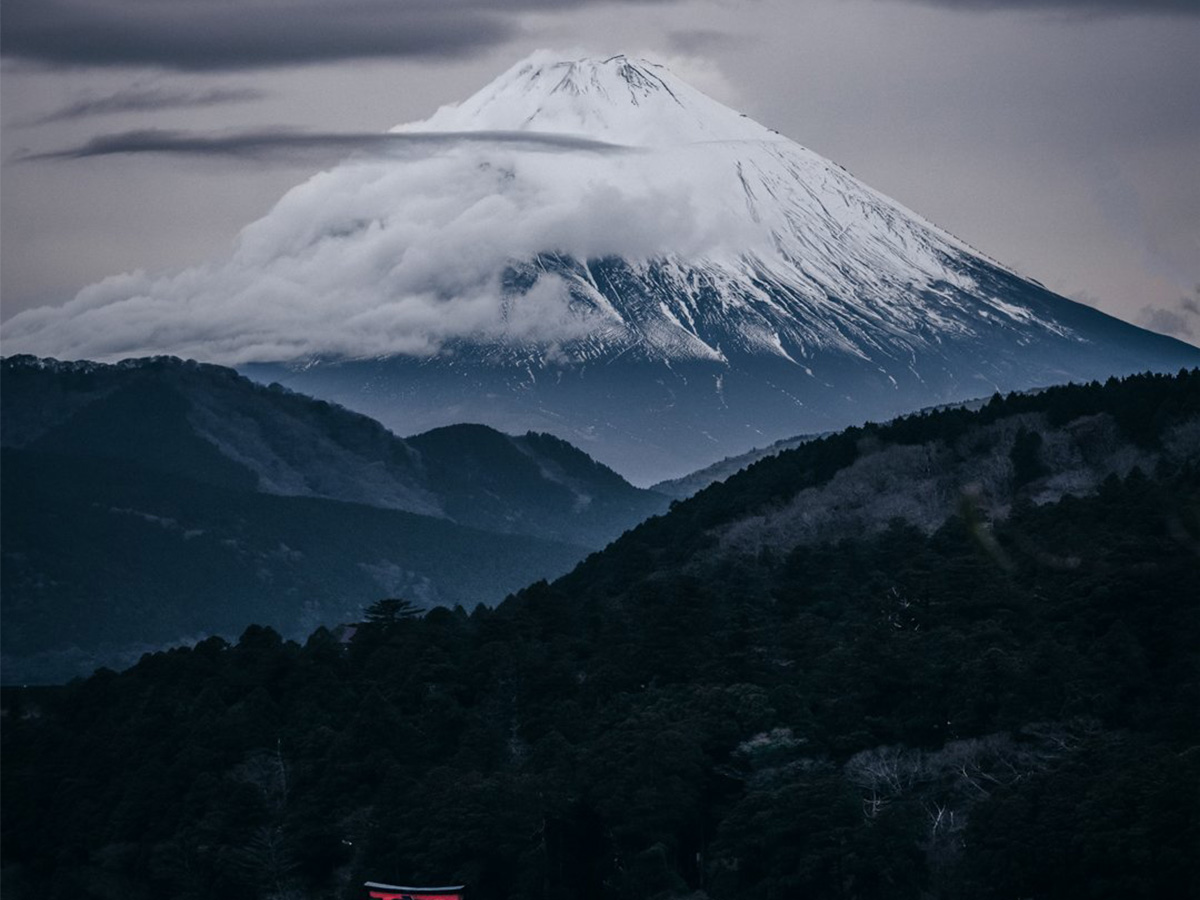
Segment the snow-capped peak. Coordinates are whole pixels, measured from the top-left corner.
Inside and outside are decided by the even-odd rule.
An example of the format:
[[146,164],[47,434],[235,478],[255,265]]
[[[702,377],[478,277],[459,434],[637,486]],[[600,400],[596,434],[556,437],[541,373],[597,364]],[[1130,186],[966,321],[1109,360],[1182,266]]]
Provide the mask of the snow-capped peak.
[[1004,270],[823,157],[712,100],[652,62],[624,57],[569,59],[541,52],[524,60],[467,100],[397,130],[381,152],[356,155],[289,191],[267,215],[243,230],[229,259],[161,277],[135,272],[88,287],[66,305],[22,312],[4,322],[5,351],[104,359],[165,353],[253,367],[261,375],[369,412],[404,433],[472,420],[509,430],[549,431],[586,445],[598,458],[651,482],[783,437],[991,392],[1154,367],[1195,365],[1196,352],[1108,319]]
[[620,56],[574,59],[539,51],[463,102],[443,107],[424,121],[394,128],[397,135],[441,135],[445,140],[396,140],[397,152],[353,158],[293,189],[265,217],[244,229],[230,261],[159,278],[136,272],[89,287],[62,309],[29,311],[6,322],[6,345],[42,355],[118,356],[169,353],[235,363],[334,357],[434,356],[469,345],[488,355],[583,362],[617,357],[726,362],[738,354],[768,357],[801,367],[813,353],[830,349],[856,359],[870,359],[884,346],[901,356],[1001,326],[1058,334],[1065,329],[1049,318],[1004,300],[974,281],[982,260],[957,240],[865,185],[835,164],[699,92],[656,63]]
[[523,60],[464,102],[442,107],[426,121],[397,126],[392,132],[455,132],[524,131],[585,136],[592,139],[633,146],[666,146],[713,141],[782,140],[779,135],[694,89],[657,63],[618,55],[605,58],[564,59],[551,51],[540,51]]

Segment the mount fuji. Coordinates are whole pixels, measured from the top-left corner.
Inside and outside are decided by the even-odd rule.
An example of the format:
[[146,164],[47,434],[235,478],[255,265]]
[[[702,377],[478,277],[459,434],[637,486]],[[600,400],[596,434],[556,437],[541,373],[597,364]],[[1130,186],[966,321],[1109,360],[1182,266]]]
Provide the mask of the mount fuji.
[[5,344],[14,351],[102,359],[169,353],[236,365],[243,373],[362,410],[402,435],[469,420],[505,430],[554,432],[635,481],[648,484],[801,432],[818,432],[1001,391],[1200,364],[1200,349],[1130,325],[1046,290],[862,183],[838,165],[704,95],[654,63],[622,57],[568,60],[538,52],[471,97],[390,132],[375,151],[356,155],[290,191],[264,218],[244,229],[230,259],[161,278],[134,272],[91,286],[64,307],[26,312],[6,322]]

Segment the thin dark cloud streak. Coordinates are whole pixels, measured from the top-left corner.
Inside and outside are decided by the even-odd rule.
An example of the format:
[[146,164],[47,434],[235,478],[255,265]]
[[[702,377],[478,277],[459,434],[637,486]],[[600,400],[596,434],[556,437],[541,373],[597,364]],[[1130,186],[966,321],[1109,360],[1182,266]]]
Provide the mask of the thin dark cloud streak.
[[56,151],[24,154],[13,158],[12,162],[67,161],[119,155],[161,155],[260,161],[304,161],[312,158],[354,154],[426,153],[464,144],[492,144],[553,152],[582,151],[601,153],[636,152],[636,148],[569,135],[539,132],[501,131],[392,133],[304,132],[288,129],[266,129],[215,135],[160,129],[144,129],[98,136],[78,146]]
[[[556,12],[607,2],[603,0],[288,0],[284,3],[255,0],[233,3],[214,0],[4,0],[0,33],[0,55],[58,67],[146,66],[186,71],[246,70],[374,58],[457,58],[512,38],[521,30],[520,15],[528,11]],[[607,0],[632,4],[670,3],[674,0]]]
[[1082,17],[1098,17],[1163,15],[1200,16],[1200,0],[877,0],[877,2],[898,2],[924,5],[970,12],[1029,11],[1076,14]]
[[492,12],[404,3],[387,4],[365,0],[320,4],[303,0],[284,5],[257,3],[175,2],[168,0],[149,4],[130,0],[4,0],[0,55],[68,67],[82,66],[105,67],[148,66],[187,71],[245,70],[357,59],[393,57],[454,58],[507,39],[516,31],[513,23]]
[[158,88],[138,88],[134,87],[103,96],[90,96],[84,97],[44,115],[17,123],[23,126],[39,125],[98,116],[202,108],[264,99],[269,93],[255,88],[217,88],[200,91]]

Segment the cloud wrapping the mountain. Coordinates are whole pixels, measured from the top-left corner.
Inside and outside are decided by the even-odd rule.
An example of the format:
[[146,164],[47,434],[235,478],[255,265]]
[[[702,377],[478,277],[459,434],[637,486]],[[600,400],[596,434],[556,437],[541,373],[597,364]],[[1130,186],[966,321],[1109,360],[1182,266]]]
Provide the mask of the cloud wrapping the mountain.
[[269,214],[242,230],[230,259],[158,278],[141,271],[109,278],[85,289],[64,306],[39,308],[18,314],[3,324],[4,351],[101,360],[165,353],[230,364],[298,359],[313,355],[431,354],[455,339],[533,341],[553,345],[605,325],[594,310],[571,307],[561,281],[548,277],[517,299],[507,296],[500,279],[507,265],[550,250],[585,259],[616,255],[637,258],[669,253],[712,255],[724,241],[743,248],[749,239],[728,226],[717,207],[696,197],[697,172],[680,173],[652,154],[591,152],[582,170],[578,148],[515,149],[466,141],[421,158],[358,158],[320,174],[287,193]]

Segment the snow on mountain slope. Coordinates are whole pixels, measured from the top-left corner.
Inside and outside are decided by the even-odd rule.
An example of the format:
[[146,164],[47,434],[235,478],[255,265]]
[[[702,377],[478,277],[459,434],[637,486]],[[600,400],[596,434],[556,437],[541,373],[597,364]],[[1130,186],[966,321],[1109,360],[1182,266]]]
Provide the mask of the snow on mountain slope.
[[785,138],[716,101],[673,76],[664,66],[619,55],[601,60],[586,59],[564,60],[554,52],[540,51],[517,64],[467,100],[440,108],[433,116],[421,122],[397,126],[392,132],[458,132],[514,130],[588,136],[614,143],[635,146],[673,146],[715,141],[746,140],[787,142]]
[[288,192],[268,214],[242,231],[230,259],[167,276],[124,274],[88,288],[65,306],[23,312],[4,324],[5,351],[101,359],[167,353],[238,365],[246,372],[367,412],[400,434],[474,420],[508,431],[551,431],[644,484],[674,476],[777,439],[1011,389],[1200,363],[1200,349],[1135,328],[1045,291],[855,179],[846,170],[696,91],[658,64],[621,57],[570,60],[538,52],[465,101],[390,131],[384,152],[353,157]]
[[[575,346],[573,355],[582,359],[617,342],[654,357],[725,359],[720,345],[791,358],[788,348],[836,347],[849,352],[869,352],[870,331],[919,340],[922,331],[968,332],[981,311],[951,300],[933,305],[912,290],[939,282],[970,290],[975,284],[947,262],[954,254],[971,252],[964,244],[850,176],[844,169],[696,91],[656,64],[616,56],[608,59],[564,61],[544,52],[522,62],[464,103],[441,108],[427,121],[396,127],[396,134],[512,131],[582,135],[638,150],[627,154],[539,161],[535,177],[569,197],[574,183],[597,184],[638,195],[684,198],[687,215],[672,237],[680,246],[656,248],[646,242],[615,254],[571,247],[567,235],[542,249],[572,258],[566,266],[554,266],[581,316],[591,320],[587,338]],[[659,282],[658,303],[635,311],[609,303],[586,258],[609,255],[631,259],[638,280]],[[984,314],[1054,328],[1026,310],[991,297]],[[526,266],[536,285],[541,273]],[[697,243],[683,244],[690,231]]]
[[[878,339],[927,340],[929,334],[971,332],[982,316],[1022,326],[1060,327],[995,297],[965,308],[959,298],[919,298],[914,290],[938,283],[971,290],[972,280],[951,264],[964,245],[866,186],[832,163],[692,89],[661,66],[620,57],[562,62],[545,52],[530,57],[459,106],[443,107],[426,121],[394,128],[397,148],[382,156],[353,158],[289,192],[267,216],[244,230],[229,261],[157,278],[138,272],[90,286],[63,308],[35,310],[12,318],[4,332],[12,351],[107,359],[137,354],[172,353],[230,363],[281,361],[317,356],[360,358],[392,354],[431,355],[453,340],[548,351],[578,360],[625,349],[655,359],[722,359],[729,347],[794,359],[819,346],[867,356]],[[591,262],[614,257],[629,261],[634,277],[657,287],[653,301],[631,308],[599,283]],[[588,137],[595,145],[555,144],[548,136]],[[404,138],[439,134],[447,140],[411,147]],[[516,141],[514,134],[547,137],[543,144]],[[565,261],[545,272],[547,258]]]

